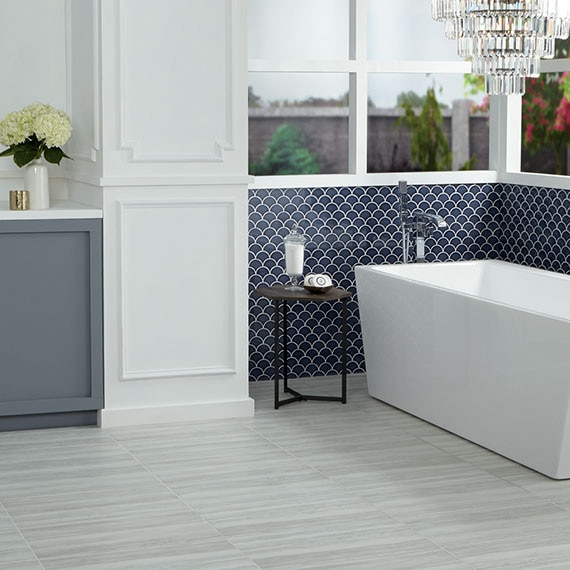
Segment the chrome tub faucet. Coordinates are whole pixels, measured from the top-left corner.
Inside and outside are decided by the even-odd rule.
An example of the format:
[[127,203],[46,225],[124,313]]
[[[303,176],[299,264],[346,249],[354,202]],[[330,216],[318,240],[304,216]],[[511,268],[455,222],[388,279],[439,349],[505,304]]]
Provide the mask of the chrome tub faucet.
[[448,227],[447,223],[441,216],[417,210],[412,213],[409,210],[409,198],[406,181],[399,181],[400,216],[402,232],[403,250],[403,263],[409,263],[409,250],[412,239],[415,239],[416,253],[415,261],[420,263],[425,261],[425,239],[432,235],[434,231]]

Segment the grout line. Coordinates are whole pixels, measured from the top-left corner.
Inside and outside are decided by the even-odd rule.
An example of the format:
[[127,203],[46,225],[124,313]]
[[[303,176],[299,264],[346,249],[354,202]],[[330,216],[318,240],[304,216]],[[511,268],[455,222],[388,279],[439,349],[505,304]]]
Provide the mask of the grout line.
[[213,524],[208,520],[190,504],[187,500],[182,497],[148,467],[135,455],[120,442],[110,434],[107,434],[113,441],[129,455],[131,456],[133,460],[155,479],[158,483],[166,489],[183,504],[186,508],[212,529],[235,549],[237,553],[244,557],[248,561],[255,565],[257,568],[261,568],[245,553],[239,548]]
[[9,512],[4,504],[0,501],[0,506],[6,514],[10,521],[21,537],[33,555],[35,559],[43,570],[45,570],[45,567],[39,558],[31,545]]

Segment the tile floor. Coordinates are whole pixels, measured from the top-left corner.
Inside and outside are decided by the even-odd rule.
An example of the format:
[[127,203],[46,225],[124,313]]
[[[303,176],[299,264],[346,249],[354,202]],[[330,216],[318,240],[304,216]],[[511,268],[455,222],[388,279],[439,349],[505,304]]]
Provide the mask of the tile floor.
[[[570,568],[570,481],[554,481],[368,397],[363,377],[350,380],[348,405],[331,402],[298,402],[273,411],[271,382],[250,385],[257,409],[256,418],[115,429],[80,428],[0,433],[0,570],[73,569],[151,570],[164,569],[228,570],[256,569],[323,569],[361,570],[505,568]],[[314,380],[309,391],[332,394],[338,391],[338,379]],[[307,381],[296,381],[296,386],[308,392]]]

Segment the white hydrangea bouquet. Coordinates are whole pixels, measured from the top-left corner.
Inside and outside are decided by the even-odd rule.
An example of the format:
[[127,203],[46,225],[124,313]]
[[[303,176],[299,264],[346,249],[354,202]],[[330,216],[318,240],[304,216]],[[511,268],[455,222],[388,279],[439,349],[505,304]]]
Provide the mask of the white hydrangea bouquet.
[[71,122],[67,114],[49,105],[41,103],[32,103],[21,110],[9,113],[0,122],[0,143],[9,147],[0,153],[0,157],[7,156],[12,156],[17,166],[22,167],[34,160],[44,157],[47,162],[60,165],[62,158],[71,158],[60,148],[70,137],[72,129]]

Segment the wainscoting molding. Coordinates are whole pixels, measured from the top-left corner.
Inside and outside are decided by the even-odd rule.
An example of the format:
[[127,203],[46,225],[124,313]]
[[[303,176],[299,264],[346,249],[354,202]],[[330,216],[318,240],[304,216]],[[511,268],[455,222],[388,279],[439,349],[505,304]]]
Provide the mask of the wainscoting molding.
[[130,380],[236,374],[236,318],[234,266],[234,203],[223,199],[186,199],[119,200],[121,330],[122,380]]
[[[217,1],[201,0],[189,3],[184,0],[178,0],[181,17],[180,23],[170,21],[168,36],[164,36],[160,43],[152,42],[152,49],[131,37],[133,33],[143,33],[140,19],[133,23],[133,19],[146,17],[148,39],[156,37],[151,26],[160,26],[161,22],[155,3],[142,0],[118,0],[118,14],[120,37],[118,54],[119,68],[118,94],[119,102],[120,148],[129,151],[131,163],[185,163],[224,162],[224,151],[234,150],[235,128],[233,104],[235,92],[234,75],[234,9],[232,0]],[[212,44],[202,48],[211,51],[208,57],[219,59],[217,66],[208,60],[208,69],[204,68],[205,61],[199,49],[181,49],[179,41],[176,49],[169,48],[169,35],[179,40],[182,27],[194,12],[200,15],[201,22],[208,18],[208,24],[202,23],[203,29],[209,29],[208,42]],[[165,90],[159,87],[163,82],[158,74],[175,73],[178,79],[177,91]],[[165,147],[165,132],[170,132],[169,143],[177,138],[181,141],[175,153]],[[160,108],[158,97],[163,98],[163,112],[148,114],[147,108]],[[202,107],[211,104],[226,111],[213,114]],[[183,34],[187,42],[192,42],[193,31],[186,30]],[[204,124],[204,116],[213,118],[217,124]],[[165,122],[163,128],[157,128],[157,116]],[[201,70],[202,80],[197,76],[195,69]],[[201,150],[185,150],[191,148]]]

